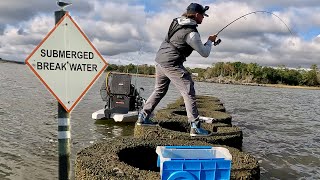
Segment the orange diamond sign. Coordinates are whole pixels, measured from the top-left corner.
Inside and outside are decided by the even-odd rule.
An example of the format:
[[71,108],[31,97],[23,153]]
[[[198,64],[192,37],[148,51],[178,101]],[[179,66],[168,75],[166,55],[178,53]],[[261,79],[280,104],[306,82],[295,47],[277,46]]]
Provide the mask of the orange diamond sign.
[[107,63],[89,40],[84,33],[68,13],[56,24],[56,25],[33,51],[25,61],[28,66],[59,102],[67,112],[71,111],[90,88],[107,66]]

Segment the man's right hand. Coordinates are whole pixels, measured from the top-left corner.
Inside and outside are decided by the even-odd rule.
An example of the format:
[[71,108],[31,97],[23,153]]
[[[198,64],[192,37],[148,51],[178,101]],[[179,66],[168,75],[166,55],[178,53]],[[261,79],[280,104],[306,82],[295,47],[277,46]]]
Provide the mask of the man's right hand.
[[208,38],[208,40],[212,40],[210,41],[215,42],[217,37],[217,35],[210,35]]

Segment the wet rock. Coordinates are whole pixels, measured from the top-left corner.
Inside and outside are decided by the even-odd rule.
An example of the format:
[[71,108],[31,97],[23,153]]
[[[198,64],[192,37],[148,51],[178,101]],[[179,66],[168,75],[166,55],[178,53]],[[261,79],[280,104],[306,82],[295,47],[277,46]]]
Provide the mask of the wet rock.
[[[208,110],[217,111],[225,112],[226,110],[223,105],[223,104],[218,98],[209,96],[196,96],[197,107],[200,108],[207,108]],[[185,108],[184,102],[182,97],[181,97],[173,103],[167,105],[167,109]]]
[[201,145],[218,146],[226,147],[232,155],[232,162],[231,179],[243,180],[244,179],[250,179],[254,180],[260,178],[260,170],[258,161],[251,155],[240,151],[242,146],[242,140],[243,136],[240,127],[232,126],[231,122],[232,118],[229,114],[225,113],[225,109],[219,99],[215,97],[205,96],[197,96],[198,112],[202,116],[215,118],[211,123],[201,123],[203,128],[212,132],[212,136],[206,137],[189,137],[190,126],[187,120],[183,99],[179,98],[176,102],[169,104],[167,108],[157,112],[154,118],[158,122],[158,126],[135,126],[134,133],[134,137],[121,137],[95,144],[77,153],[75,169],[75,179],[86,179],[90,180],[101,179],[112,179],[116,180],[135,179],[141,180],[150,179],[160,179],[160,171],[157,165],[157,155],[155,151],[157,146],[182,145],[188,145],[197,146]]
[[135,126],[134,131],[134,137],[138,138],[149,139],[176,139],[193,140],[195,139],[204,141],[208,143],[225,145],[233,147],[240,149],[242,148],[242,141],[243,137],[241,129],[239,127],[225,126],[221,123],[217,124],[202,124],[202,127],[212,132],[212,135],[207,137],[191,137],[189,133],[190,133],[190,126],[185,120],[185,122],[174,120],[169,120],[165,121],[161,121],[157,126]]
[[[106,179],[122,180],[131,179],[145,180],[148,179],[160,179],[159,169],[157,166],[157,155],[155,151],[157,146],[184,145],[188,145],[197,146],[201,145],[208,146],[221,146],[219,145],[214,145],[201,141],[194,140],[168,139],[145,139],[129,137],[120,137],[115,139],[95,144],[78,152],[76,157],[75,172],[75,179],[89,180]],[[260,170],[259,169],[259,165],[253,156],[240,151],[234,148],[223,146],[228,149],[232,156],[232,160],[231,179],[259,179]]]
[[[185,108],[176,108],[174,109],[164,109],[157,111],[157,112],[154,117],[155,120],[161,121],[165,120],[170,119],[188,122],[187,114]],[[198,108],[199,114],[201,116],[209,117],[214,118],[213,123],[220,123],[231,124],[232,116],[224,112],[218,111],[208,110],[205,108]]]

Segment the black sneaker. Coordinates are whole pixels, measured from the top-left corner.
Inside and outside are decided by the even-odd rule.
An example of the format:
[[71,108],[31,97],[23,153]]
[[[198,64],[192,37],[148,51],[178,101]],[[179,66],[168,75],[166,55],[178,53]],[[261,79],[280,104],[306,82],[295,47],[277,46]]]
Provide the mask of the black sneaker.
[[141,112],[139,112],[138,119],[136,123],[138,125],[144,125],[153,126],[157,125],[157,123],[152,121],[145,113]]

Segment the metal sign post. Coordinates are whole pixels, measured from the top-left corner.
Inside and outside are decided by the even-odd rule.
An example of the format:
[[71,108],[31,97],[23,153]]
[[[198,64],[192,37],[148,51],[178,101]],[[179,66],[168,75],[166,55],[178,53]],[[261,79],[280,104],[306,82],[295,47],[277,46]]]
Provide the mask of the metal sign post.
[[[70,147],[71,136],[70,121],[70,113],[67,112],[62,105],[58,101],[58,143],[59,163],[59,180],[69,180],[70,178],[70,154],[71,156]],[[67,12],[68,11],[60,10],[59,11],[55,11],[55,24],[57,24],[60,20]]]
[[70,113],[66,112],[62,105],[58,102],[58,143],[59,163],[59,180],[69,180],[70,178],[70,157],[71,153],[70,148],[71,135],[70,120]]

